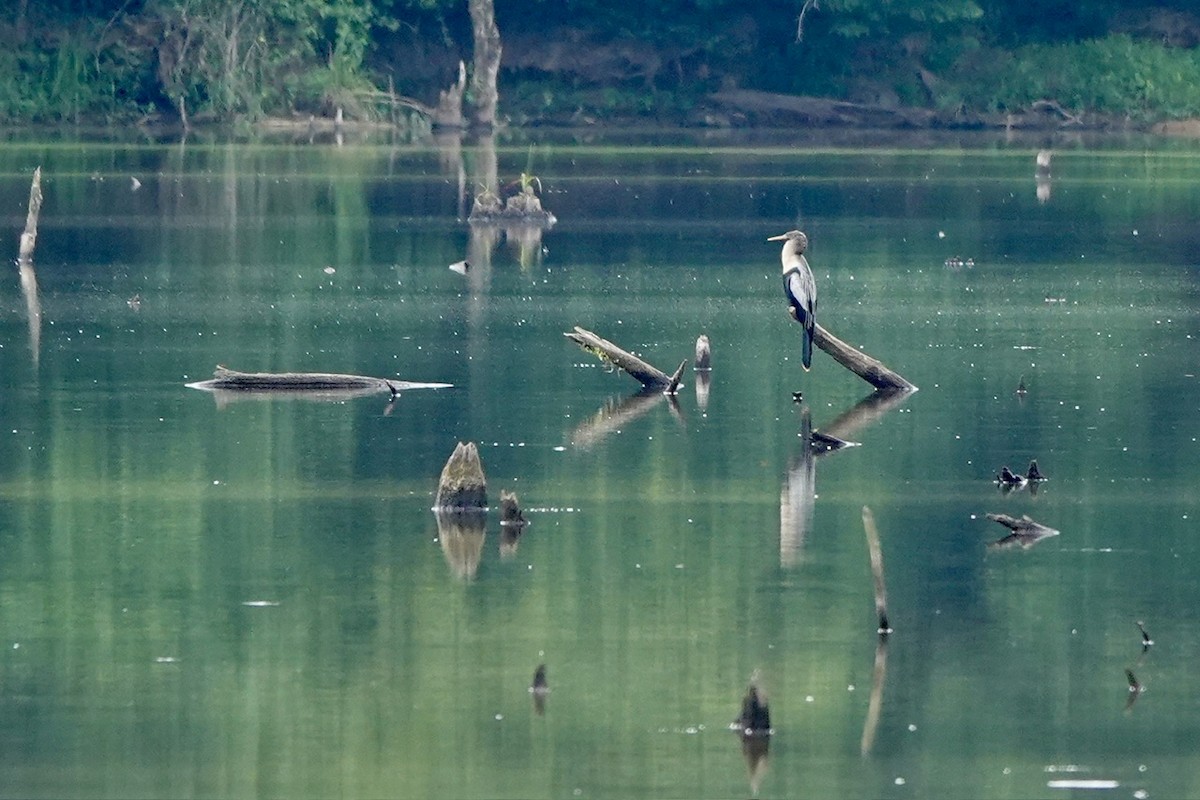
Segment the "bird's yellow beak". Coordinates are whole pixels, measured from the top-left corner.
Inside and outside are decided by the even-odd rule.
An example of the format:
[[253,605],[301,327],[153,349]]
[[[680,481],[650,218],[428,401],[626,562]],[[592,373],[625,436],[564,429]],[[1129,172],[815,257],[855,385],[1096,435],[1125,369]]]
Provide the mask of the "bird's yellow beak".
[[783,234],[776,236],[767,238],[767,241],[780,241],[788,239],[787,234]]

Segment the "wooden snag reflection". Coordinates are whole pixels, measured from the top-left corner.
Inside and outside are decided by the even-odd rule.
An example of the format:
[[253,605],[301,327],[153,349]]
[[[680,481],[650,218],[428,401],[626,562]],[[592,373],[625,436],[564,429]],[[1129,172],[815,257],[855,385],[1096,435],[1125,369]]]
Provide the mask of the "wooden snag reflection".
[[26,223],[19,242],[18,267],[20,287],[26,307],[31,352],[34,368],[38,366],[40,351],[40,337],[42,313],[36,275],[32,259],[37,236],[38,224],[43,197],[41,189],[41,174],[39,165],[34,171],[31,184]]
[[874,585],[874,596],[878,625],[877,632],[883,636],[892,633],[888,618],[883,561],[878,532],[873,514],[868,506],[864,506],[862,510],[862,516],[867,543]]

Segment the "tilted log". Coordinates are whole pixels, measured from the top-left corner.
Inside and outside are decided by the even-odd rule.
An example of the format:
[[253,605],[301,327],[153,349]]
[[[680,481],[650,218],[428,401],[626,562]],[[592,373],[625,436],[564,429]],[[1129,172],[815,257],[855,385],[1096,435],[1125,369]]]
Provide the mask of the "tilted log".
[[686,359],[682,362],[673,375],[669,375],[609,341],[588,330],[575,326],[573,332],[563,333],[566,337],[604,361],[618,367],[637,380],[648,389],[658,389],[667,394],[675,394],[680,386],[682,373],[687,364]]
[[813,343],[839,363],[878,389],[885,390],[902,390],[908,392],[916,391],[918,387],[907,380],[878,361],[837,338],[818,323],[814,329]]

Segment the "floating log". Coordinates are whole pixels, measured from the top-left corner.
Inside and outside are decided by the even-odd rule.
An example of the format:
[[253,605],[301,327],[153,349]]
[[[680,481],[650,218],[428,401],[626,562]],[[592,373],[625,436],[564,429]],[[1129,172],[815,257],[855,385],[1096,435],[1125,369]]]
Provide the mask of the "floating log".
[[907,392],[916,391],[918,387],[907,380],[878,361],[839,339],[817,323],[814,328],[813,343],[839,363],[879,390],[901,390]]
[[682,373],[687,364],[686,359],[682,362],[673,375],[669,375],[609,341],[588,330],[575,326],[574,331],[563,334],[585,350],[595,355],[603,361],[620,368],[648,389],[658,389],[667,394],[675,394],[680,386]]
[[218,365],[213,379],[186,384],[187,387],[202,390],[303,392],[324,391],[352,391],[389,392],[394,396],[405,390],[449,388],[452,384],[415,382],[365,376],[331,373],[250,373],[237,371]]
[[474,442],[459,442],[443,468],[439,481],[435,504],[435,508],[441,510],[486,510],[487,504],[486,481],[477,448]]
[[19,249],[19,261],[28,262],[32,257],[36,242],[38,222],[43,198],[40,183],[40,166],[35,169],[32,178],[26,224],[25,228],[20,238]]
[[1018,519],[1006,514],[999,514],[987,513],[985,517],[1006,527],[1015,532],[1030,534],[1039,533],[1043,535],[1056,535],[1059,531],[1032,520],[1027,514]]
[[1059,531],[1036,522],[1024,514],[1020,519],[1004,514],[997,514],[987,513],[986,517],[1010,529],[1011,533],[988,545],[993,549],[1005,549],[1019,546],[1024,549],[1030,548],[1045,538],[1059,535]]
[[862,517],[868,546],[871,568],[874,581],[874,593],[878,624],[877,632],[882,636],[886,636],[892,632],[888,619],[882,555],[878,533],[873,514],[868,506],[864,506],[862,510]]

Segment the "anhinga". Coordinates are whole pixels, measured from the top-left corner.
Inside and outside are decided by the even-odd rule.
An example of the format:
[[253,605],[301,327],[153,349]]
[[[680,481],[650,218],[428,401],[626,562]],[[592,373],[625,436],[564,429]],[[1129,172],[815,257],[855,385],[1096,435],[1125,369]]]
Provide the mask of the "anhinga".
[[767,241],[784,241],[781,257],[783,285],[790,309],[791,316],[804,327],[802,347],[802,365],[806,371],[810,369],[815,322],[816,301],[816,286],[812,272],[804,255],[808,243],[807,236],[799,230],[793,230],[781,235],[770,237]]

